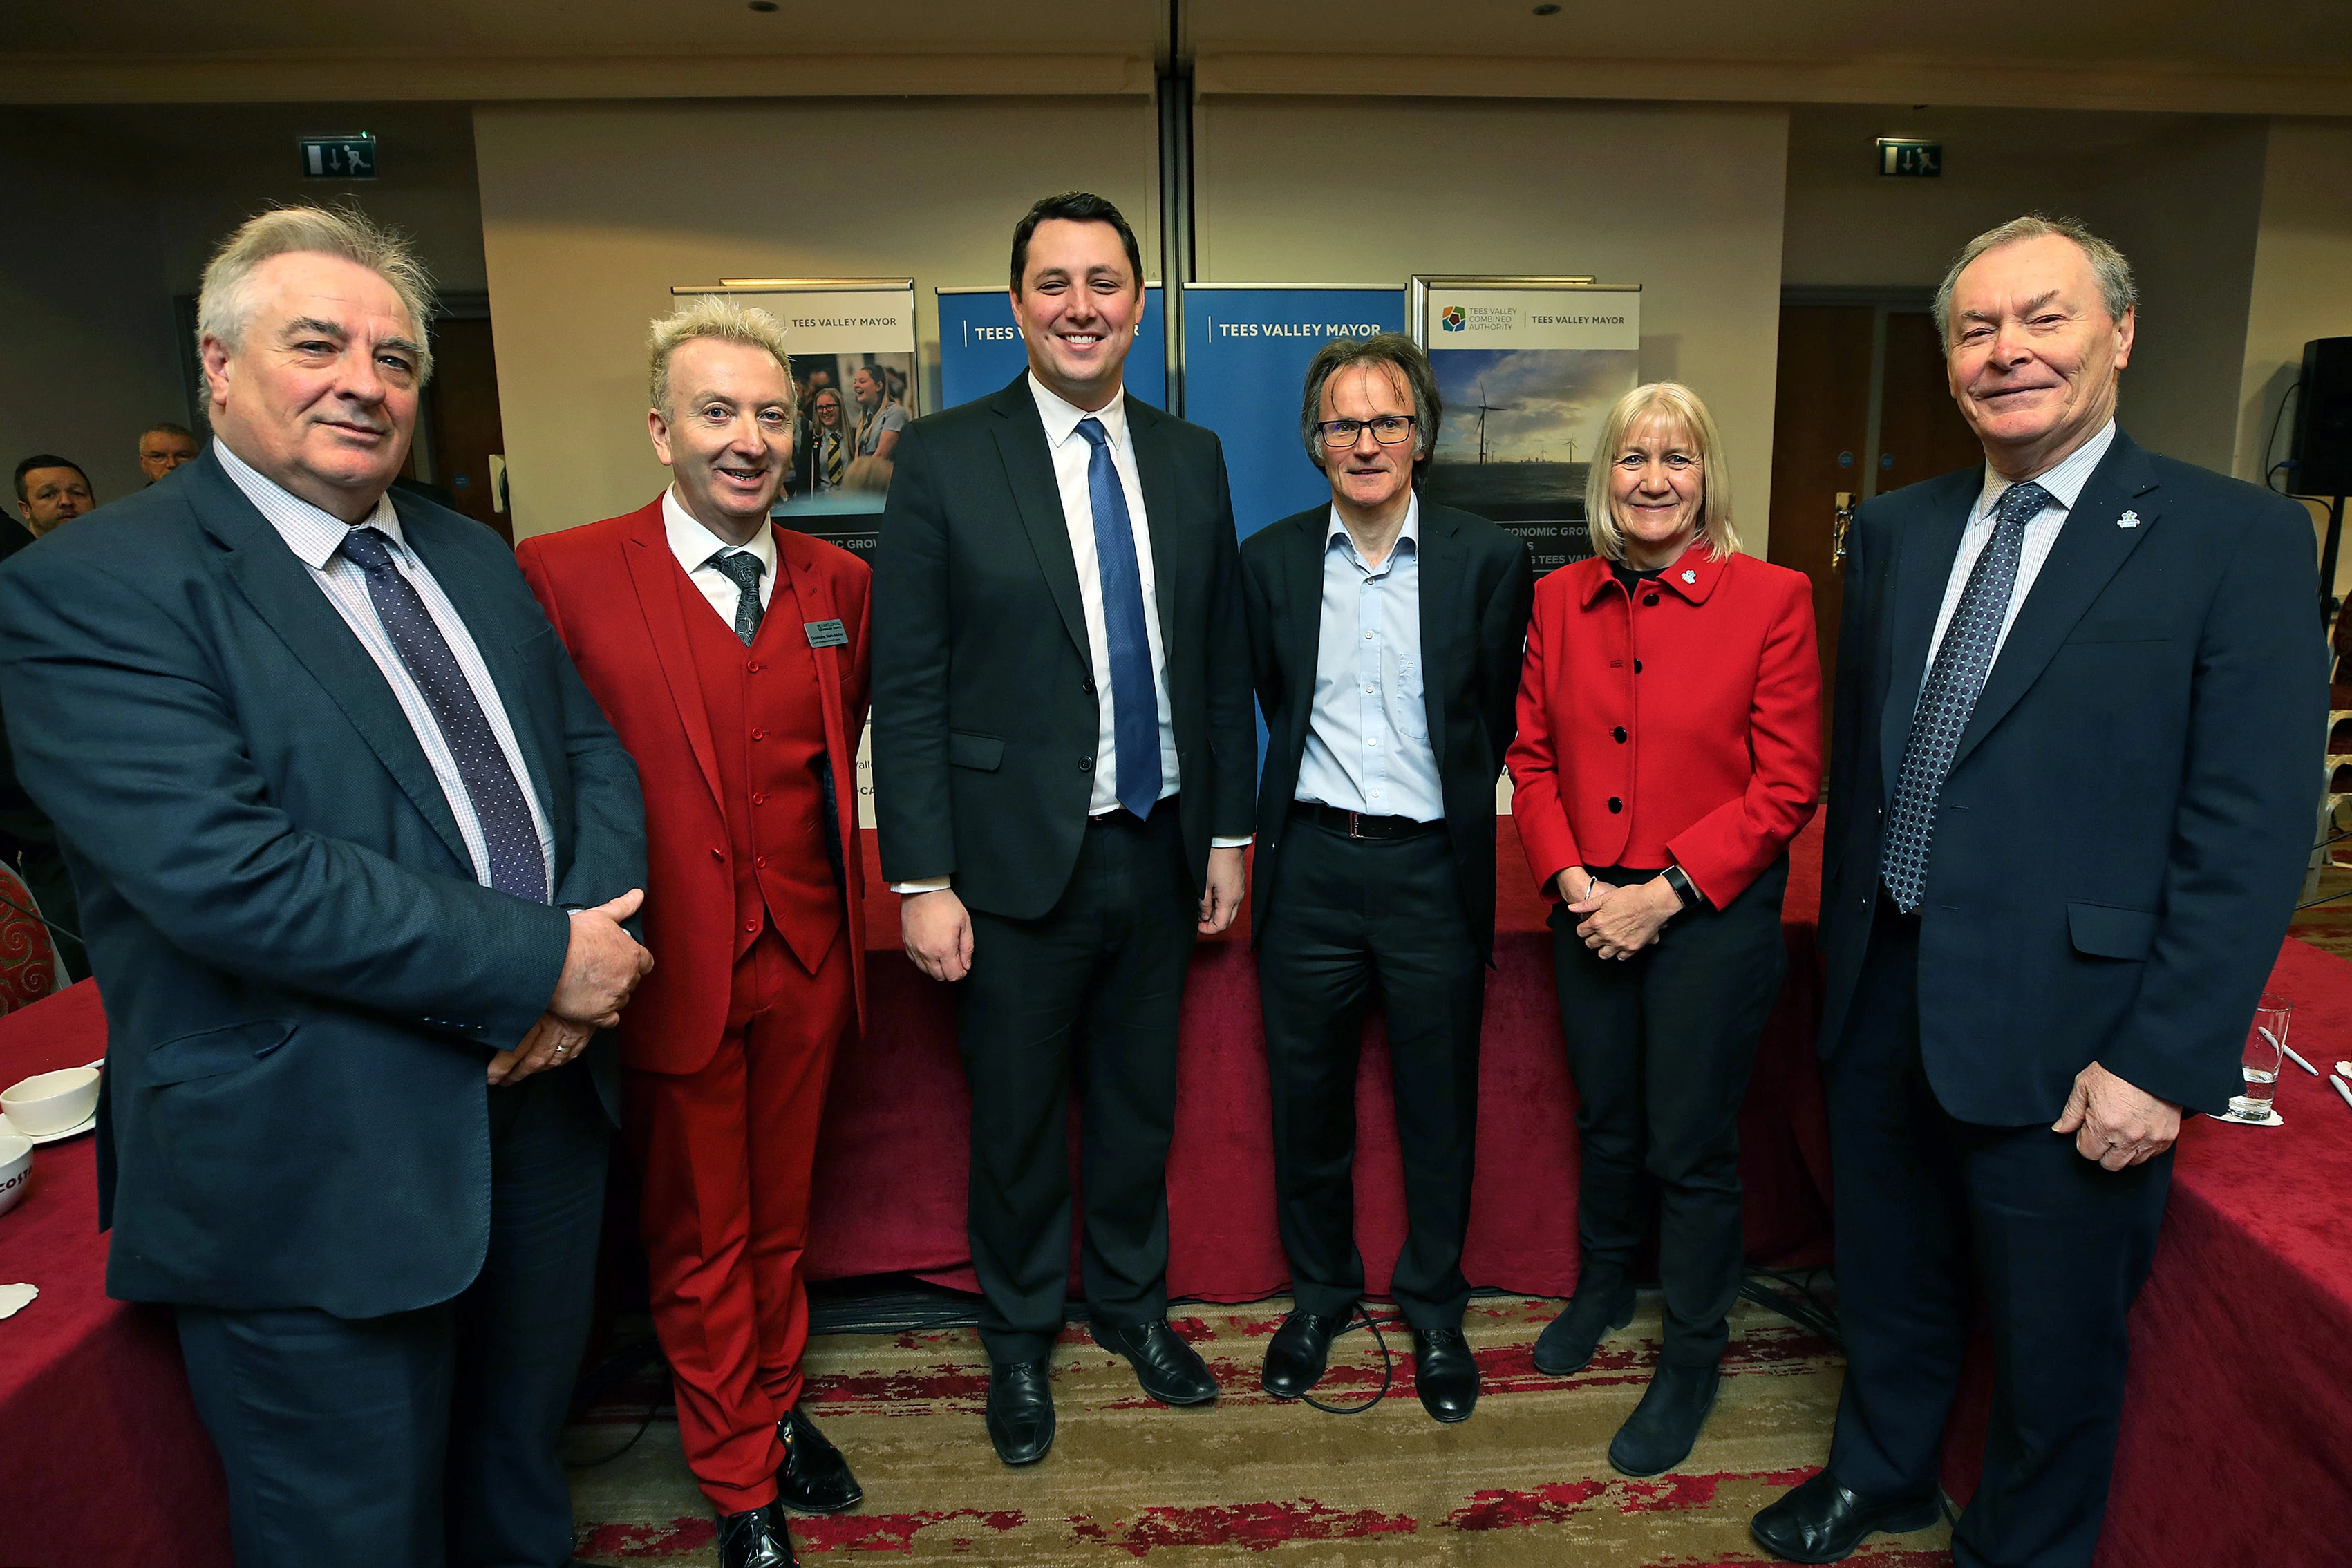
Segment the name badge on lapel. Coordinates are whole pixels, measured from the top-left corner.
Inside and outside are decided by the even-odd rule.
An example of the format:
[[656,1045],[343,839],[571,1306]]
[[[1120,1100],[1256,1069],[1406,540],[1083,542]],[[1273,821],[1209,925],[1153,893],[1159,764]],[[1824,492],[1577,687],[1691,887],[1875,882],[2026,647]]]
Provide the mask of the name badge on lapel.
[[848,640],[843,622],[838,619],[804,622],[803,629],[811,647],[816,649],[847,645]]

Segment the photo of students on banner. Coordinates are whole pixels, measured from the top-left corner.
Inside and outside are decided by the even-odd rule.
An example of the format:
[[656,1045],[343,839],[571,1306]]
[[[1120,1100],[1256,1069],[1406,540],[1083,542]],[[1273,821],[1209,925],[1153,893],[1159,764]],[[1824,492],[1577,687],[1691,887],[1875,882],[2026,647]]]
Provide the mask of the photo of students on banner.
[[793,354],[793,373],[798,392],[799,416],[792,469],[778,512],[803,501],[856,494],[871,495],[874,510],[887,488],[898,434],[912,418],[913,357],[911,353],[856,353]]

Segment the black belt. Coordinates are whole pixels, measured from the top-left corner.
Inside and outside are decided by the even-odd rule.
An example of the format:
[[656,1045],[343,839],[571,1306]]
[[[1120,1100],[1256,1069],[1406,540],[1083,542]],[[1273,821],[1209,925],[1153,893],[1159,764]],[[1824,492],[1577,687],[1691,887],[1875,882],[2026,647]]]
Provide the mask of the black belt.
[[1354,840],[1396,840],[1414,837],[1444,831],[1444,821],[1425,822],[1401,816],[1375,816],[1315,802],[1294,801],[1289,809],[1292,819],[1306,821]]

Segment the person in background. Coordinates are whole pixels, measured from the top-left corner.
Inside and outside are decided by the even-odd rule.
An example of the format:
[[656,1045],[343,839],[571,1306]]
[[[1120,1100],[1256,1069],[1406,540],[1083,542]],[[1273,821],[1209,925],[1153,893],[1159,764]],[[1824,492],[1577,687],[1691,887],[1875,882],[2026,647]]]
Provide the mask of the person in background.
[[782,326],[765,311],[703,295],[652,326],[649,435],[674,482],[636,513],[524,540],[518,553],[526,577],[641,770],[651,849],[646,942],[659,963],[620,1029],[628,1139],[644,1180],[640,1209],[656,1331],[672,1371],[686,1460],[716,1512],[721,1568],[782,1568],[794,1559],[783,1508],[833,1513],[863,1498],[847,1463],[803,1407],[808,1310],[803,1265],[816,1145],[832,1063],[860,1026],[866,945],[854,786],[866,706],[868,567],[846,551],[769,520],[791,455],[794,390]]
[[909,422],[905,403],[892,396],[887,374],[880,366],[862,366],[853,375],[852,389],[860,411],[855,444],[856,455],[893,459],[900,433]]
[[0,692],[22,784],[63,836],[108,1019],[99,1192],[112,1297],[172,1304],[194,1401],[224,1464],[229,1530],[239,1568],[560,1568],[574,1542],[560,1436],[588,1337],[614,1089],[609,1027],[651,961],[625,927],[643,897],[646,837],[635,772],[498,538],[467,519],[386,491],[407,451],[430,362],[428,284],[404,244],[353,212],[289,206],[243,224],[205,267],[196,312],[214,440],[198,463],[0,565]]
[[97,505],[90,482],[82,468],[69,459],[50,454],[37,454],[19,461],[15,469],[15,487],[21,525],[15,536],[0,545],[0,560],[65,522],[93,510]]
[[194,461],[200,454],[201,444],[189,430],[176,423],[166,422],[152,425],[140,436],[137,460],[147,483],[152,485],[177,467]]
[[841,488],[845,482],[846,471],[854,458],[853,440],[845,421],[842,393],[828,386],[810,393],[808,419],[803,423],[806,436],[803,448],[794,456],[795,481],[793,494],[806,498]]
[[1952,1534],[1955,1563],[2068,1568],[2093,1561],[2109,1490],[2130,1348],[2126,1317],[2154,1258],[2182,1114],[2223,1112],[2237,1092],[2248,1022],[2284,939],[2312,841],[2328,703],[2311,521],[2295,501],[2141,449],[2115,423],[2119,382],[2137,344],[2136,283],[2124,256],[2077,223],[2029,214],[1977,235],[1947,271],[1934,307],[1953,399],[1983,446],[1984,463],[1864,502],[1848,535],[1821,910],[1826,978],[1821,1051],[1833,1167],[1839,1310],[1848,1363],[1827,1467],[1756,1515],[1751,1532],[1773,1553],[1807,1563],[1843,1559],[1871,1531],[1919,1530],[1937,1518],[1939,1453],[1978,1301],[1992,1339],[1993,1394],[1980,1483]]
[[1704,402],[1685,385],[1661,382],[1627,392],[1607,415],[1590,472],[1586,510],[1597,554],[1549,574],[1538,587],[1508,763],[1521,844],[1550,913],[1560,1019],[1578,1098],[1580,1267],[1573,1301],[1538,1338],[1534,1364],[1550,1376],[1581,1370],[1606,1333],[1631,1321],[1631,1264],[1644,1230],[1643,1176],[1658,1186],[1664,1342],[1648,1386],[1607,1450],[1612,1468],[1635,1477],[1661,1474],[1687,1457],[1715,1398],[1744,1258],[1737,1121],[1760,1036],[1787,966],[1780,918],[1791,841],[1811,818],[1821,779],[1820,672],[1809,579],[1739,552],[1722,441]]

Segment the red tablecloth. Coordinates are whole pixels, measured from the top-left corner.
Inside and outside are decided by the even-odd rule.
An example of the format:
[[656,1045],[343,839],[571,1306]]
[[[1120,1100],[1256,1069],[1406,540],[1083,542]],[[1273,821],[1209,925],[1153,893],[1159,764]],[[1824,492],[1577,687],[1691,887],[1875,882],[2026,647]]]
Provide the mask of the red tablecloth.
[[[2113,1488],[2095,1563],[2098,1568],[2173,1568],[2179,1564],[2285,1568],[2352,1561],[2352,1111],[2327,1082],[2287,1062],[2279,1076],[2280,1128],[2228,1126],[2192,1117],[2179,1142],[2171,1195],[2150,1279],[2131,1313],[2132,1358]],[[2291,938],[2284,945],[2269,986],[2295,1004],[2287,1042],[2321,1071],[2352,1054],[2352,964]],[[1964,1502],[1976,1490],[1990,1406],[1990,1364],[1980,1342],[1944,1448],[1946,1490]]]

